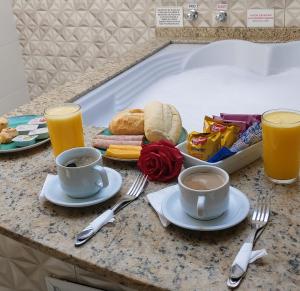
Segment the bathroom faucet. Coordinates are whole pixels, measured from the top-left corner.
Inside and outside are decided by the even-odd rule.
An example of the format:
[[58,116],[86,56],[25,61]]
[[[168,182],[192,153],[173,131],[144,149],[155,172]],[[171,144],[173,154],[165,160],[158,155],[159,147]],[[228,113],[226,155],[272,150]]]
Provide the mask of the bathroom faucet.
[[227,18],[227,12],[225,11],[218,11],[215,18],[216,18],[217,22],[222,23],[226,22]]
[[194,9],[190,9],[186,15],[186,19],[189,21],[195,21],[198,17],[198,12]]

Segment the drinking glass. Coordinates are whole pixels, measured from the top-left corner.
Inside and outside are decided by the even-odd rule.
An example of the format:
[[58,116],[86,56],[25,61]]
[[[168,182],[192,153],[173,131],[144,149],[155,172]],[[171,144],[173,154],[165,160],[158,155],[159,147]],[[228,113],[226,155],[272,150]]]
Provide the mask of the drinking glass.
[[276,109],[265,112],[262,117],[263,148],[263,153],[264,169],[265,173],[269,178],[272,181],[279,184],[290,184],[296,181],[299,175],[300,161],[300,111],[285,109]]
[[48,128],[54,156],[58,156],[62,152],[68,149],[84,146],[84,141],[82,119],[81,109],[80,105],[71,103],[64,103],[66,104],[51,107],[45,110],[45,115],[47,122]]

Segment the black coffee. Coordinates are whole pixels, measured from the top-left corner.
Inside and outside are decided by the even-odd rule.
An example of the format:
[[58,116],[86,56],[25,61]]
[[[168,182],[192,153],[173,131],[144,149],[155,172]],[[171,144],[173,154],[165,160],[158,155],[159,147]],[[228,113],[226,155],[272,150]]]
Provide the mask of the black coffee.
[[95,157],[87,155],[76,158],[73,158],[73,159],[65,163],[64,166],[69,167],[79,167],[86,166],[94,162],[95,161]]

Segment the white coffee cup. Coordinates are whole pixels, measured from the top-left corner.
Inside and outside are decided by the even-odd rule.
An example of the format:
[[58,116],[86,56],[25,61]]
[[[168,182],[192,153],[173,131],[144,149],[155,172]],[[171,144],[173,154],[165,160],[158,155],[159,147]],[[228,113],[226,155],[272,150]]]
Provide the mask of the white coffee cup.
[[[59,177],[60,185],[67,195],[73,198],[86,198],[95,194],[103,188],[109,185],[107,174],[105,170],[102,166],[102,155],[100,151],[94,148],[90,147],[78,147],[63,152],[56,157],[57,172]],[[88,164],[83,166],[73,167],[67,167],[67,163],[82,157],[87,156],[92,157],[92,162]]]
[[[229,176],[227,172],[217,167],[213,166],[204,166],[201,165],[188,168],[181,172],[178,178],[178,182],[180,191],[180,199],[183,209],[186,213],[194,218],[202,220],[208,220],[213,219],[221,215],[228,209],[229,199]],[[210,173],[214,174],[219,175],[224,179],[224,183],[216,188],[207,190],[197,190],[190,188],[183,184],[183,180],[192,173],[199,173],[200,176],[202,172],[203,173]]]

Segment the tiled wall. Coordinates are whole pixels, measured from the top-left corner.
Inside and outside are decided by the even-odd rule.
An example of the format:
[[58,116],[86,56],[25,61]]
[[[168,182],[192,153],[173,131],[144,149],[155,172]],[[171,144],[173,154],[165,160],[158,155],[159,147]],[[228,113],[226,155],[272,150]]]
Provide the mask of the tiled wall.
[[[199,7],[199,17],[195,22],[191,23],[185,20],[183,25],[188,26],[205,27],[218,26],[215,20],[216,4],[223,0],[145,0],[141,1],[133,0],[13,0],[13,9],[16,17],[20,40],[23,50],[23,56],[30,95],[34,97],[69,80],[73,79],[89,68],[97,67],[101,68],[101,63],[107,58],[118,56],[137,45],[144,42],[155,35],[155,6],[183,6],[186,10],[188,3],[197,3]],[[229,7],[228,16],[228,21],[224,26],[237,27],[246,27],[246,13],[248,8],[275,8],[275,27],[300,26],[300,0],[228,0]]]
[[29,89],[31,97],[37,96],[44,92],[78,76],[89,68],[97,67],[101,68],[101,63],[107,58],[119,56],[136,45],[144,42],[155,35],[154,20],[154,1],[148,0],[139,1],[135,0],[66,0],[13,0],[13,8],[17,21],[17,30],[19,31],[20,41],[23,48],[23,56]]

